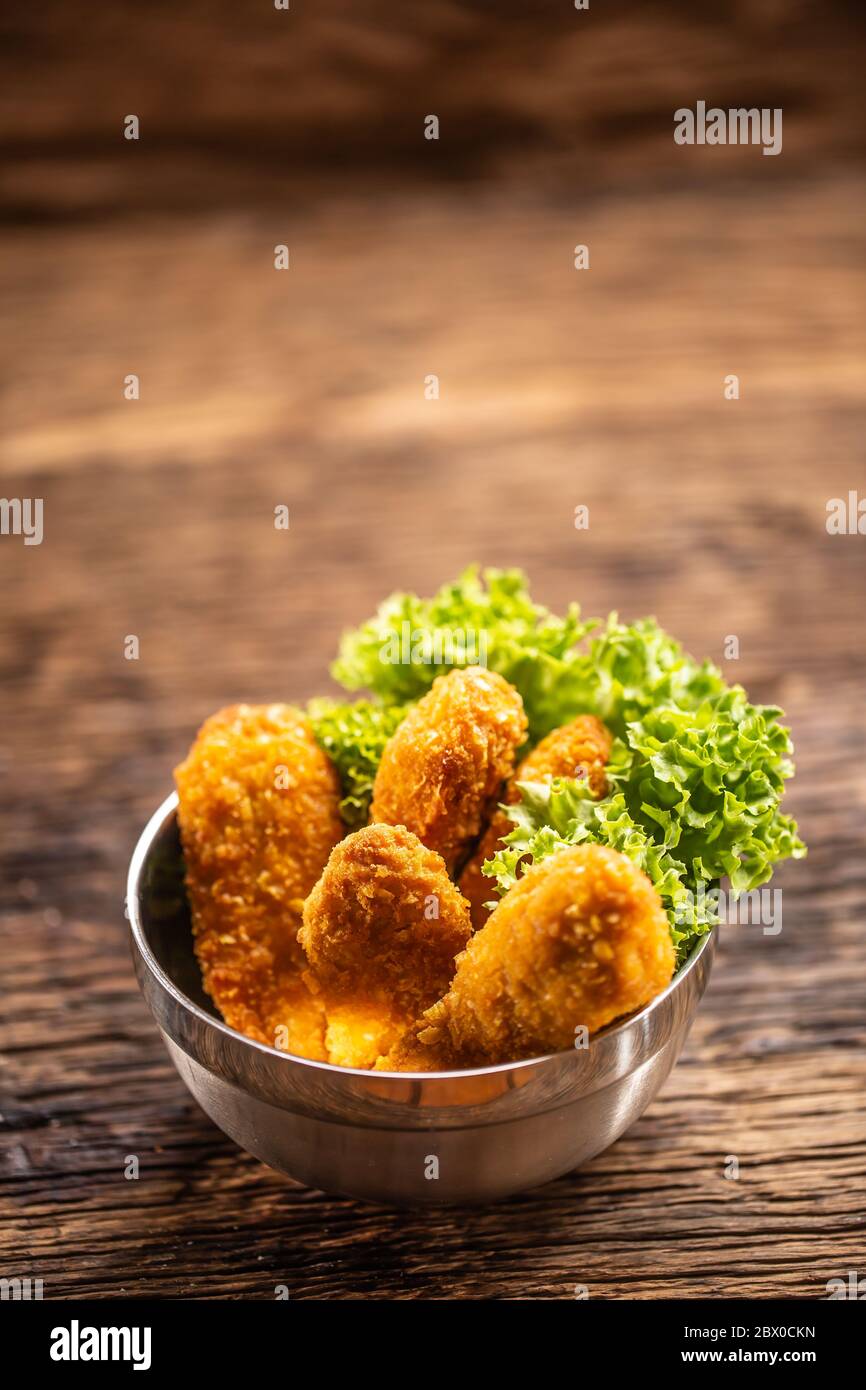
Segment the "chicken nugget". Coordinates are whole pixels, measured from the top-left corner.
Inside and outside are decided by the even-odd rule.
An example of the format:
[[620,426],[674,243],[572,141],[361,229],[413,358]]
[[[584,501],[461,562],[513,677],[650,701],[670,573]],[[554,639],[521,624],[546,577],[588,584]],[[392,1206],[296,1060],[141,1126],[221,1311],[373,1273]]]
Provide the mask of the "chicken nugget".
[[196,950],[206,990],[229,1025],[244,1034],[302,1056],[324,1059],[324,1014],[320,1001],[310,993],[300,974],[306,963],[297,940],[304,899],[319,877],[332,848],[344,832],[339,812],[340,787],[336,771],[316,743],[306,717],[290,706],[276,704],[265,706],[238,705],[218,712],[204,723],[185,761],[174,771],[179,795],[178,815]]
[[519,1060],[573,1047],[579,1026],[591,1033],[649,1003],[671,980],[676,959],[668,920],[655,887],[628,857],[601,845],[584,844],[559,851],[530,869],[505,896],[459,958],[450,989],[376,1066],[380,1069],[443,1070]]
[[[598,799],[606,794],[607,784],[604,770],[610,755],[612,736],[604,724],[593,714],[583,714],[548,734],[520,763],[510,782],[504,800],[510,804],[517,804],[522,799],[517,783],[528,781],[548,781],[554,777],[586,777],[592,796]],[[477,850],[464,868],[459,881],[460,890],[470,903],[474,928],[479,929],[490,915],[486,905],[495,895],[493,881],[482,873],[482,864],[496,853],[503,838],[514,828],[514,824],[503,810],[496,808]]]
[[469,908],[449,878],[441,857],[428,849],[406,827],[373,824],[346,837],[333,850],[323,874],[306,901],[299,938],[310,965],[304,976],[324,1005],[327,1016],[327,1059],[339,1065],[369,1068],[448,987],[454,972],[456,954],[462,950],[471,932]]
[[514,765],[515,751],[525,739],[527,724],[520,693],[498,674],[478,666],[454,669],[434,681],[429,691],[408,714],[386,745],[375,779],[370,821],[409,827],[429,849],[441,855],[450,874],[468,854]]

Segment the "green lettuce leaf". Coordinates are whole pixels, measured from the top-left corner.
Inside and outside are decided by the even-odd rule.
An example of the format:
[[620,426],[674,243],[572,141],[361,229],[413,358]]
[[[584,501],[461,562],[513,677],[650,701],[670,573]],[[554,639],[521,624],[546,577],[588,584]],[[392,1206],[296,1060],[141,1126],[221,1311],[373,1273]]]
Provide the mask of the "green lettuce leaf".
[[472,568],[428,600],[406,593],[393,594],[365,624],[343,636],[332,673],[346,689],[371,691],[373,698],[350,704],[316,701],[310,709],[318,739],[338,766],[344,789],[344,814],[350,827],[366,820],[373,780],[384,745],[408,709],[443,671],[462,665],[484,663],[514,684],[524,700],[532,744],[582,711],[598,714],[616,736],[608,771],[610,795],[594,803],[584,780],[524,785],[520,804],[506,808],[516,827],[485,869],[502,893],[514,882],[521,861],[539,861],[566,845],[589,840],[609,845],[637,861],[655,884],[668,912],[680,959],[715,921],[715,902],[703,895],[729,878],[733,897],[768,881],[777,862],[806,853],[794,822],[779,810],[785,782],[793,773],[789,733],[776,707],[752,705],[740,686],[729,686],[713,663],[696,661],[650,617],[626,626],[614,613],[604,622],[582,620],[576,603],[560,618],[532,600],[522,572]]
[[672,935],[681,962],[699,936],[718,920],[713,890],[728,878],[733,899],[769,881],[777,861],[806,854],[794,821],[779,810],[784,782],[793,772],[789,731],[778,722],[779,709],[751,705],[741,687],[725,688],[694,703],[700,680],[683,683],[678,695],[687,707],[671,704],[644,711],[642,718],[624,723],[625,738],[616,740],[608,769],[611,794],[595,803],[584,780],[555,779],[549,784],[521,783],[521,803],[506,808],[515,825],[498,854],[483,867],[503,893],[515,882],[521,861],[539,862],[566,845],[590,841],[608,845],[632,857],[657,887],[671,922]]
[[579,606],[573,604],[561,619],[531,599],[525,578],[519,570],[480,570],[473,565],[454,583],[443,586],[431,600],[407,593],[395,593],[385,600],[371,619],[344,635],[331,674],[346,690],[370,690],[382,703],[402,703],[422,697],[437,676],[455,666],[484,664],[514,684],[523,698],[533,742],[563,722],[582,695],[582,661],[576,648],[594,625],[581,622]]
[[710,661],[697,662],[684,652],[680,644],[661,629],[653,618],[642,619],[630,625],[623,624],[611,613],[603,630],[591,639],[585,651],[573,658],[567,688],[563,687],[564,698],[574,701],[571,714],[561,709],[563,723],[577,711],[589,711],[598,715],[616,735],[623,738],[629,724],[646,713],[666,707],[688,713],[727,690],[726,682]]
[[407,705],[383,705],[365,700],[342,704],[326,697],[310,701],[307,710],[316,739],[335,765],[341,781],[342,797],[340,808],[344,822],[351,831],[367,823],[374,779],[386,743],[407,712]]
[[600,843],[626,855],[646,873],[660,895],[671,924],[671,935],[681,963],[697,936],[706,932],[718,921],[715,898],[690,893],[686,864],[658,842],[631,816],[621,791],[595,802],[591,797],[585,780],[557,778],[548,783],[520,783],[522,802],[506,808],[515,826],[495,856],[483,865],[483,872],[494,879],[501,894],[513,886],[526,864],[541,862],[565,847],[582,843]]

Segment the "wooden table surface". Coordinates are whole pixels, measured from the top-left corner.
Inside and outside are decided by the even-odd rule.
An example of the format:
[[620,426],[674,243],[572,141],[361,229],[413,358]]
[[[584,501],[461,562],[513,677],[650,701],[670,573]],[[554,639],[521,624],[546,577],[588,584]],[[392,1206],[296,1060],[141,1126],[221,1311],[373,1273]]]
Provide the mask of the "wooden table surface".
[[[296,1298],[571,1298],[580,1283],[596,1298],[817,1296],[852,1268],[866,1275],[864,979],[866,752],[863,711],[866,537],[827,534],[826,500],[865,490],[863,385],[866,194],[850,158],[811,160],[763,160],[711,178],[695,159],[648,177],[634,160],[586,189],[551,175],[429,183],[375,175],[267,189],[267,196],[187,205],[178,189],[112,215],[16,212],[2,233],[4,494],[45,498],[43,545],[0,537],[2,1065],[0,1276],[42,1277],[45,1297],[272,1298],[279,1282]],[[230,700],[302,699],[324,690],[337,636],[395,586],[429,591],[473,560],[526,567],[538,597],[555,608],[577,597],[587,613],[655,614],[693,650],[716,659],[758,699],[786,707],[799,769],[787,800],[811,849],[807,860],[782,867],[783,932],[726,928],[708,991],[679,1065],[645,1115],[604,1155],[547,1187],[486,1208],[412,1214],[367,1206],[298,1188],[239,1150],[198,1110],[173,1071],[133,979],[123,913],[125,870],[135,840],[203,716]],[[95,158],[89,190],[121,188],[117,163]],[[292,270],[273,271],[274,244],[291,243]],[[591,271],[572,270],[574,243],[591,245]],[[140,374],[141,400],[123,400],[123,378]],[[272,527],[276,504],[290,505],[289,532]],[[440,376],[441,399],[423,399],[427,374]],[[724,639],[739,637],[740,660],[723,662]],[[126,635],[140,637],[140,660],[124,660]],[[740,400],[722,395],[728,373],[740,376]],[[577,504],[590,506],[589,531],[573,527]],[[140,1159],[139,1181],[123,1177],[128,1155]]]

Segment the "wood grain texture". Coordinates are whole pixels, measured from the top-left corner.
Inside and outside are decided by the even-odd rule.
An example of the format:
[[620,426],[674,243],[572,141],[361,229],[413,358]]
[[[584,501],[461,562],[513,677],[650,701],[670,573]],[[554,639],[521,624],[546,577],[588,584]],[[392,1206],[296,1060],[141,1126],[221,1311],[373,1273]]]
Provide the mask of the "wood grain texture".
[[[495,130],[484,129],[485,177],[456,183],[403,174],[412,152],[368,148],[335,179],[327,143],[246,199],[221,156],[203,161],[182,142],[198,107],[175,108],[146,195],[106,173],[110,216],[83,174],[74,122],[66,155],[49,105],[29,134],[38,216],[21,174],[2,239],[3,494],[45,498],[45,543],[0,537],[2,1068],[0,1274],[42,1276],[47,1297],[271,1298],[279,1282],[296,1298],[564,1299],[583,1283],[595,1298],[822,1296],[828,1278],[866,1268],[864,728],[866,537],[826,534],[825,501],[865,487],[864,196],[854,133],[822,97],[831,85],[821,64],[790,161],[741,159],[725,171],[648,162],[627,134],[583,185],[557,174],[570,120],[553,98],[534,152],[497,163]],[[780,871],[785,923],[779,937],[729,927],[686,1051],[660,1096],[626,1136],[577,1174],[489,1208],[412,1215],[351,1203],[295,1187],[234,1147],[195,1107],[170,1065],[132,977],[122,906],[128,854],[203,716],[229,700],[301,699],[326,689],[337,635],[397,585],[427,591],[473,561],[526,566],[540,598],[555,607],[576,596],[588,612],[654,613],[694,651],[721,661],[725,636],[739,636],[741,657],[725,669],[758,699],[784,704],[794,731],[799,772],[788,797],[811,856]],[[737,72],[739,38],[724,63],[672,5],[680,47]],[[806,82],[806,47],[794,43],[779,73]],[[272,270],[273,245],[291,243],[292,271]],[[591,272],[571,269],[575,242],[591,245]],[[122,400],[125,373],[141,373],[142,400]],[[52,199],[47,159],[52,140],[62,172]],[[741,400],[722,399],[726,373],[741,376]],[[291,530],[273,530],[273,507],[289,503]],[[424,401],[423,378],[440,374],[442,399]],[[178,168],[207,190],[193,207]],[[574,531],[576,504],[590,505],[590,530]],[[138,634],[142,659],[124,661],[123,640]],[[137,1183],[122,1177],[129,1154],[142,1163]],[[81,114],[96,129],[108,98]],[[739,1180],[724,1178],[727,1156],[739,1158]]]

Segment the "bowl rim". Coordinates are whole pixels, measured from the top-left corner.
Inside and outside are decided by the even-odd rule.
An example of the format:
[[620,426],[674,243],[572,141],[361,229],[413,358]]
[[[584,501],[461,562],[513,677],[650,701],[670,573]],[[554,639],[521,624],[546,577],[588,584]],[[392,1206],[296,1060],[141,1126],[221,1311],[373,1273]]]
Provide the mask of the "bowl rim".
[[[571,1049],[489,1066],[445,1071],[371,1071],[303,1057],[247,1037],[205,1010],[182,991],[158,962],[146,939],[139,911],[142,873],[156,838],[169,821],[177,819],[178,793],[174,791],[166,797],[149,818],[137,841],[131,857],[127,877],[126,914],[134,947],[149,973],[180,1008],[193,1016],[199,1024],[215,1029],[233,1043],[270,1057],[280,1058],[282,1063],[298,1065],[323,1073],[377,1079],[438,1081],[492,1075],[531,1068],[571,1054]],[[699,938],[683,964],[665,988],[641,1009],[606,1027],[593,1036],[597,1039],[610,1039],[640,1023],[663,1004],[693,970],[714,937],[716,929],[711,928]]]

